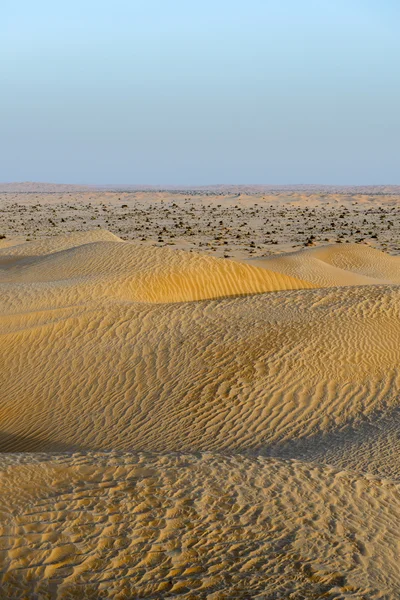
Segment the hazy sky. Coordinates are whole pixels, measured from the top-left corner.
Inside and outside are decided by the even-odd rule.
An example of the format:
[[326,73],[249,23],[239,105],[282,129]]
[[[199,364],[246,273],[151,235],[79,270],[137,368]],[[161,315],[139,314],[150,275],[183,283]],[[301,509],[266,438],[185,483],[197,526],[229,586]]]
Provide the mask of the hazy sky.
[[0,0],[0,181],[46,181],[70,183],[203,184],[219,183],[307,183],[358,184],[400,183],[400,0]]

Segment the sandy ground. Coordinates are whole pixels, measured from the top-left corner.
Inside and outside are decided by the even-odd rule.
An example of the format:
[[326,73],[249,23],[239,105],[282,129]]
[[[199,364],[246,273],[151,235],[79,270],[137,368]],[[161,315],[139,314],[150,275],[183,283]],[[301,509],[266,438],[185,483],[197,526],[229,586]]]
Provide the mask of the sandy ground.
[[399,597],[400,437],[400,314],[399,197],[394,189],[360,190],[288,190],[230,189],[191,190],[192,196],[176,191],[100,191],[25,185],[4,188],[1,197],[0,308],[0,598],[208,598],[375,599]]
[[107,229],[124,240],[133,240],[141,245],[169,246],[225,257],[244,258],[250,256],[256,257],[296,250],[306,246],[334,243],[363,243],[393,254],[400,254],[400,191],[395,188],[368,194],[366,189],[336,193],[305,191],[249,191],[190,190],[186,191],[58,191],[54,191],[17,192],[12,188],[7,191],[0,184],[0,233],[10,238],[18,236],[22,241],[97,228]]

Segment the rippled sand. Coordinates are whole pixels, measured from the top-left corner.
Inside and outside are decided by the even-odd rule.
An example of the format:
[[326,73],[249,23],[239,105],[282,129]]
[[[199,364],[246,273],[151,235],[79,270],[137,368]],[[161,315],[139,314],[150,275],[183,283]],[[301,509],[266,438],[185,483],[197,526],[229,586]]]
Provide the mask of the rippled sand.
[[400,388],[400,258],[361,244],[331,244],[268,257],[235,260],[124,241],[102,228],[16,244],[9,238],[0,250],[1,328],[0,448],[1,598],[293,598],[395,598],[400,592],[398,561],[400,497],[400,421],[398,403]]

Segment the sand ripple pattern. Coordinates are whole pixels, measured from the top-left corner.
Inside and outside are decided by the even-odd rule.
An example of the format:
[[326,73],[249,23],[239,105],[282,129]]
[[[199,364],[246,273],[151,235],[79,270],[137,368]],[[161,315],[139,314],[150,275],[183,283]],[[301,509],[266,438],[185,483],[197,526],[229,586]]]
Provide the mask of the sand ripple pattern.
[[[311,464],[277,459],[182,455],[76,455],[42,461],[34,456],[12,466],[5,461],[1,475],[0,509],[2,517],[0,557],[2,562],[1,593],[3,598],[35,597],[64,599],[79,598],[199,598],[216,599],[239,598],[395,598],[400,586],[397,558],[400,516],[400,489],[397,484],[383,479],[359,476]],[[13,503],[10,495],[17,485],[22,493]]]
[[221,450],[266,452],[292,440],[315,439],[398,406],[399,389],[400,288],[371,286],[364,288],[294,291],[240,298],[180,304],[152,304],[115,301],[95,301],[56,309],[6,315],[2,319],[1,389],[0,414],[1,421],[0,448],[8,451],[76,449],[174,451]]

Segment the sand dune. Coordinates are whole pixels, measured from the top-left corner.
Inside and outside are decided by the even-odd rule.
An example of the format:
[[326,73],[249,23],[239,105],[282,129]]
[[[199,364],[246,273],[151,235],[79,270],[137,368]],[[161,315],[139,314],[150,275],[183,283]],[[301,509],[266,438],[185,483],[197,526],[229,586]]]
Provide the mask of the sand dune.
[[1,331],[0,457],[1,585],[5,597],[94,598],[166,597],[205,598],[251,597],[276,598],[392,598],[400,589],[397,561],[399,503],[400,375],[400,278],[399,259],[362,245],[335,245],[244,263],[203,255],[124,242],[104,230],[7,246],[0,249]]
[[[341,288],[336,291],[312,290],[185,304],[153,304],[100,300],[69,304],[64,307],[6,314],[2,319],[1,411],[3,450],[55,450],[60,447],[131,450],[241,450],[268,451],[273,445],[323,434],[352,424],[383,408],[396,408],[400,385],[398,367],[399,319],[399,289],[372,287]],[[16,437],[22,441],[7,443],[7,436]]]
[[[225,450],[270,453],[276,445],[285,446],[310,438],[315,449],[325,435],[354,426],[355,422],[396,407],[400,385],[398,362],[400,289],[393,285],[378,285],[353,288],[284,290],[288,287],[309,287],[304,281],[264,269],[194,254],[106,241],[95,241],[49,254],[41,243],[26,249],[21,260],[3,268],[2,299],[2,388],[0,449],[7,450],[107,449],[161,451]],[[307,264],[310,252],[300,253]],[[200,297],[217,299],[192,302]],[[279,293],[255,294],[276,289]]]
[[141,302],[181,302],[282,290],[310,288],[311,284],[286,275],[234,262],[198,254],[171,250],[167,248],[148,248],[131,243],[125,243],[107,232],[91,232],[87,240],[79,234],[74,234],[71,239],[63,236],[60,241],[61,250],[54,251],[58,238],[49,238],[40,242],[34,242],[0,249],[0,283],[9,284],[3,295],[9,296],[13,303],[26,302],[31,307],[32,299],[26,300],[25,288],[16,284],[29,284],[29,296],[37,294],[42,305],[47,294],[51,294],[51,302],[57,302],[54,298],[55,286],[44,287],[43,283],[57,283],[58,305],[65,301],[62,289],[63,283],[70,303],[74,294],[77,298],[110,297]]
[[336,244],[322,247],[310,248],[295,252],[264,258],[247,259],[246,263],[291,276],[306,279],[316,287],[330,287],[354,285],[364,285],[388,283],[400,283],[400,257],[392,256],[365,245],[355,244]]
[[0,260],[0,264],[6,264],[11,259],[17,260],[23,257],[34,257],[48,255],[88,244],[98,242],[122,242],[119,238],[110,232],[105,230],[90,230],[92,231],[76,232],[71,234],[49,237],[24,243],[18,242],[12,245],[12,240],[7,240],[7,247],[1,249]]

